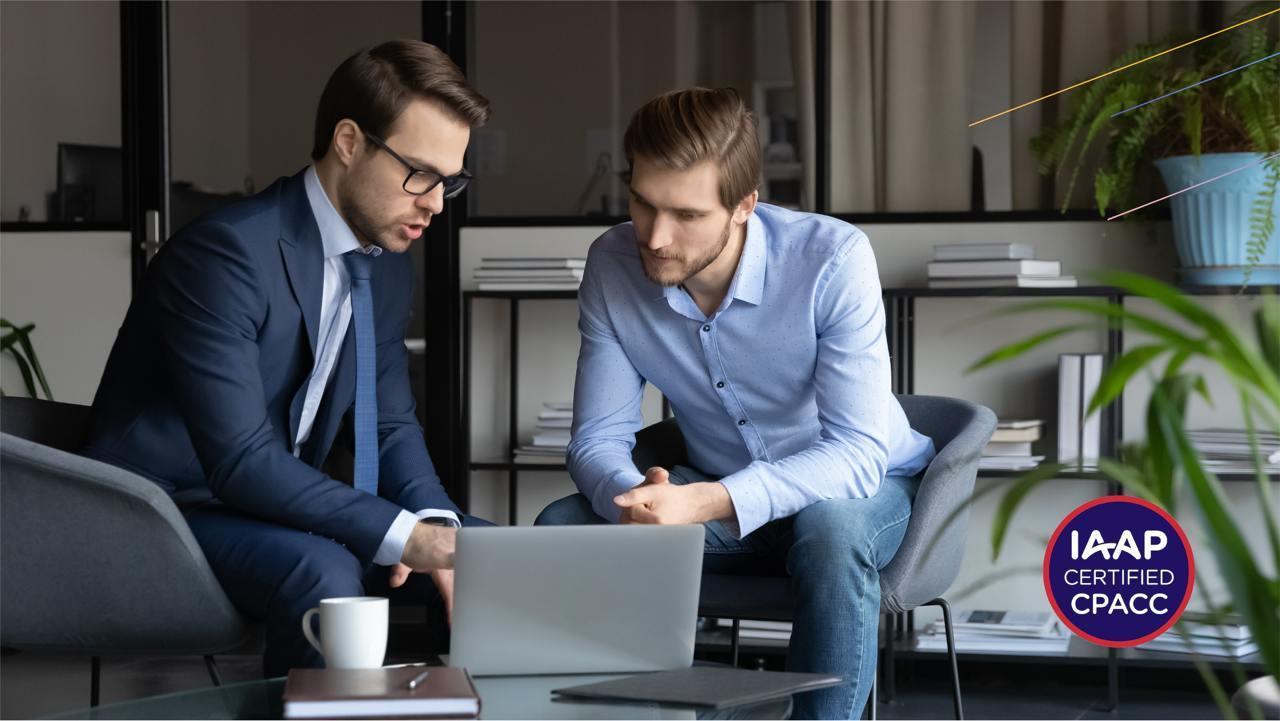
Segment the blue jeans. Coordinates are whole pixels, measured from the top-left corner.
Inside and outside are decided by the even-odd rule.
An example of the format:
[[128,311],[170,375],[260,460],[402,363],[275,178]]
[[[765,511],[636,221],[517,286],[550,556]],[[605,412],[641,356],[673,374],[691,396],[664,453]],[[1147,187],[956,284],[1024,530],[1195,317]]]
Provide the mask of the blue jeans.
[[[797,695],[792,717],[816,719],[854,719],[862,711],[869,695],[877,661],[880,596],[879,572],[891,561],[905,534],[919,479],[889,475],[873,498],[818,501],[791,517],[772,521],[744,538],[738,540],[721,521],[707,522],[703,573],[790,575],[795,599],[794,622],[787,662],[787,670],[842,675],[851,682],[845,685]],[[554,502],[537,517],[536,525],[572,525],[604,523],[581,493]],[[670,471],[670,482],[677,484],[716,480],[696,470],[678,465]]]

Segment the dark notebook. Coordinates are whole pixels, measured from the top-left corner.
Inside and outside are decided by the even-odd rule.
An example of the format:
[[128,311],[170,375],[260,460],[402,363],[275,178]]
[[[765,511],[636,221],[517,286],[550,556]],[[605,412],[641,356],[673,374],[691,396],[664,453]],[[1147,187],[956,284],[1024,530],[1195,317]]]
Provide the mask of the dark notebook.
[[[461,668],[409,666],[358,670],[292,669],[288,674],[283,696],[285,718],[476,718],[480,713],[480,700],[468,673]],[[412,691],[408,687],[408,683],[424,671],[429,673]]]
[[685,669],[632,676],[615,680],[555,690],[554,694],[578,698],[652,702],[708,707],[719,709],[750,704],[788,696],[792,694],[834,686],[846,683],[841,677],[818,674],[758,671],[715,667],[694,667]]

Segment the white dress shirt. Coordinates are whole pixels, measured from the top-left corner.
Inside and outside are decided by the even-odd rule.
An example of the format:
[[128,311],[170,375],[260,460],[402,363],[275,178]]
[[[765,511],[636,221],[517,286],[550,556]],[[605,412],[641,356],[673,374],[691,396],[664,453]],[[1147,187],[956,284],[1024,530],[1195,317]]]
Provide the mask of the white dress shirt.
[[[342,256],[353,250],[380,256],[382,248],[373,245],[363,248],[345,221],[332,205],[321,184],[315,169],[311,167],[306,171],[304,184],[309,202],[320,232],[325,260],[321,310],[314,367],[309,377],[293,452],[296,457],[311,434],[317,412],[351,321],[350,277]],[[455,525],[460,521],[452,511],[439,509],[421,509],[415,514],[403,509],[388,530],[373,559],[374,564],[389,566],[400,562],[406,544],[418,519],[431,517],[450,519]]]

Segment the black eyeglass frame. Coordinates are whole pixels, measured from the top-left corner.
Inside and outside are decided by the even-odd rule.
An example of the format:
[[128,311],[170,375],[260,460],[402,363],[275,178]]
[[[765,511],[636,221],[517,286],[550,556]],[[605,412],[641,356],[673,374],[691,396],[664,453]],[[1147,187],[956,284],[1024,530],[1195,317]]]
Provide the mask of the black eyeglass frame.
[[[402,157],[392,149],[380,138],[374,134],[363,130],[365,136],[374,144],[403,165],[409,171],[402,185],[402,189],[410,195],[421,196],[431,192],[443,182],[445,186],[444,199],[450,199],[455,197],[465,189],[474,176],[464,168],[461,172],[455,175],[445,176],[437,172],[417,167]],[[421,192],[413,192],[408,189],[408,185],[415,175],[433,176],[437,179]]]

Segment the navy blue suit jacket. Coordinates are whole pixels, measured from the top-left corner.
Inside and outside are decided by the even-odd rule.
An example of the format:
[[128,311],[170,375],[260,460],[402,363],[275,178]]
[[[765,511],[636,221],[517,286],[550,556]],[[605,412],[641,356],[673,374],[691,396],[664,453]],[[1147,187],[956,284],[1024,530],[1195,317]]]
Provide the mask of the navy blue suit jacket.
[[457,509],[442,487],[426,449],[408,378],[408,356],[404,343],[414,272],[408,254],[384,253],[373,262],[372,284],[377,347],[377,387],[380,478],[378,497],[357,490],[318,471],[353,408],[355,376],[354,334],[349,327],[310,435],[297,459],[292,453],[317,342],[324,268],[321,239],[300,174],[278,181],[259,194],[200,219],[170,239],[149,266],[141,292],[134,298],[113,348],[96,397],[86,454],[154,479],[181,507],[216,500],[265,520],[333,538],[368,563],[400,509]]

